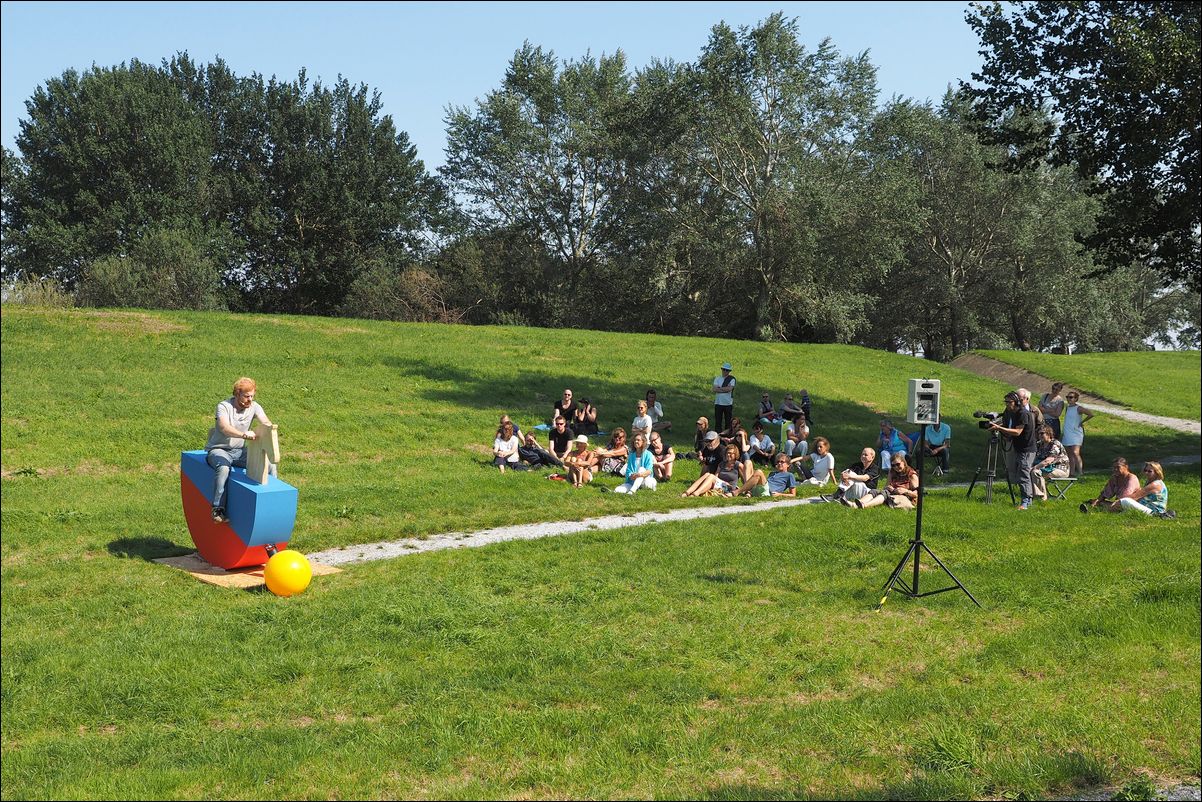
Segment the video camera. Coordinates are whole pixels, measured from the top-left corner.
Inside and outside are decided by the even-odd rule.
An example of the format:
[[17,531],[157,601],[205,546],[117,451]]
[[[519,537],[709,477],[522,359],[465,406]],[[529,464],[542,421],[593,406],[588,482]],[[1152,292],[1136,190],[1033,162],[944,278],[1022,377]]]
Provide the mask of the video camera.
[[988,411],[981,411],[979,410],[972,413],[973,417],[983,419],[978,422],[978,427],[983,430],[990,428],[991,424],[1001,417],[1000,413]]

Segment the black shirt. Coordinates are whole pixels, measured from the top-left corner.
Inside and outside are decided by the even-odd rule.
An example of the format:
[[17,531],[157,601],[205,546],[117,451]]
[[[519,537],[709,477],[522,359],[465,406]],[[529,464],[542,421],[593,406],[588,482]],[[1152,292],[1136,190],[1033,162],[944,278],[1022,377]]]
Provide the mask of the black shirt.
[[724,460],[724,453],[725,447],[718,442],[712,449],[707,448],[703,448],[700,454],[703,464],[701,469],[702,473],[716,473],[719,466]]
[[557,456],[564,454],[567,450],[573,438],[573,434],[566,425],[563,430],[552,428],[549,434],[549,439],[553,450]]
[[1002,425],[1006,428],[1023,428],[1019,435],[1011,436],[1011,441],[1016,452],[1021,453],[1035,452],[1037,445],[1035,426],[1035,414],[1031,411],[1024,408],[1012,411],[1008,410],[1004,413]]
[[576,402],[573,400],[565,408],[561,399],[555,403],[554,408],[556,414],[563,417],[570,428],[574,419],[574,414],[577,408]]
[[874,460],[866,469],[861,463],[854,463],[850,468],[851,472],[857,475],[863,475],[869,477],[864,483],[869,489],[876,489],[881,473],[880,465]]

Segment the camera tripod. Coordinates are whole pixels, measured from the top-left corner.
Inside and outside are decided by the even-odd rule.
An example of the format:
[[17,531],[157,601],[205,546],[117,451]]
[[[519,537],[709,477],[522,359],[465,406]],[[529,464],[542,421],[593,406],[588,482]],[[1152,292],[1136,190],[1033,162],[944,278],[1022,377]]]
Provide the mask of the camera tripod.
[[[968,590],[951,572],[922,540],[922,523],[923,499],[925,495],[924,473],[925,432],[927,427],[922,424],[917,448],[919,485],[916,507],[916,518],[915,533],[908,550],[900,560],[883,589],[884,593],[875,610],[880,611],[887,600],[889,593],[896,588],[900,593],[911,598],[920,598],[958,589],[964,592],[977,607],[982,607]],[[921,554],[925,551],[930,556],[955,584],[932,591],[920,592],[919,587]],[[908,584],[902,577],[902,570],[913,555],[912,582]]]
[[[965,497],[970,497],[974,488],[983,469],[987,469],[985,479],[985,503],[992,503],[993,485],[996,475],[996,465],[999,451],[1002,450],[1001,437],[994,431],[990,436],[987,444],[984,461],[977,467]],[[1012,503],[1015,502],[1014,490],[1007,471],[1006,480]]]

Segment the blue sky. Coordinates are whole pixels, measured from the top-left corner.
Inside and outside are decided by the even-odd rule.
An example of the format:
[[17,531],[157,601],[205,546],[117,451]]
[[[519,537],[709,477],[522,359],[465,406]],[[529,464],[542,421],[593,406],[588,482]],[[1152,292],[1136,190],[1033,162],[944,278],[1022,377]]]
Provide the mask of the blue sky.
[[237,75],[259,73],[291,80],[303,66],[311,77],[332,83],[339,75],[381,91],[384,109],[409,136],[429,169],[443,164],[445,108],[469,104],[500,84],[508,60],[525,39],[567,59],[624,50],[632,71],[656,59],[695,60],[714,24],[753,25],[777,10],[798,18],[802,42],[812,48],[828,35],[841,54],[853,55],[866,50],[877,68],[882,100],[894,94],[937,102],[948,87],[980,67],[976,37],[963,20],[967,2],[645,2],[443,2],[377,3],[3,2],[0,38],[3,145],[13,148],[26,100],[40,84],[66,70],[112,65],[135,58],[155,64],[181,50],[200,63],[222,56]]

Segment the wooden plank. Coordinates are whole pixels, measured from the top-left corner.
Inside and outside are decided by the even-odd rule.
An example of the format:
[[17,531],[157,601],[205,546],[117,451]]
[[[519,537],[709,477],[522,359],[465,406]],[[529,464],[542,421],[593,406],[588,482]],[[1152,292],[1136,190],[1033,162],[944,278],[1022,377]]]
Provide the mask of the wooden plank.
[[[154,559],[153,562],[183,570],[202,582],[222,587],[241,589],[251,589],[264,586],[263,566],[236,569],[228,571],[213,565],[202,559],[197,552],[175,557]],[[340,573],[342,569],[310,561],[313,577]]]

